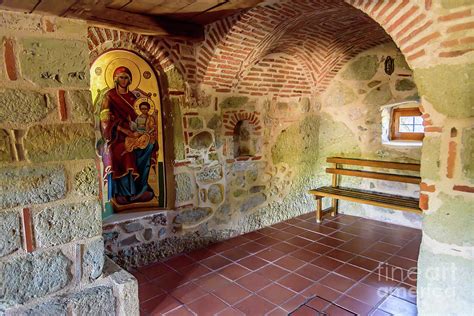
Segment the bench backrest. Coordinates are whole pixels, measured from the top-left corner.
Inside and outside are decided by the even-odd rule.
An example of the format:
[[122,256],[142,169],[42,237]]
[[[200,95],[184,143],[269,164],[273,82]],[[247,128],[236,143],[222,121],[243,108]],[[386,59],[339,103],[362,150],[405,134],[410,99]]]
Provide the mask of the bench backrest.
[[411,171],[420,171],[420,164],[410,163],[391,162],[387,161],[368,160],[337,157],[331,157],[327,158],[327,163],[333,163],[335,167],[326,169],[327,173],[333,174],[332,186],[337,186],[338,182],[337,175],[353,176],[358,177],[376,179],[382,180],[416,184],[421,184],[421,177],[417,176],[393,174],[388,173],[357,170],[340,168],[340,165],[349,165],[366,167],[388,169]]

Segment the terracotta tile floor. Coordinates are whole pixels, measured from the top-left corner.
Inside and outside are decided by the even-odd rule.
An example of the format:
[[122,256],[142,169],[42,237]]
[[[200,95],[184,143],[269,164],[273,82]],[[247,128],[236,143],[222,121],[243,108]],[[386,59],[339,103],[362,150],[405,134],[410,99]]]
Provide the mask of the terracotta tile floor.
[[354,315],[416,315],[416,267],[421,237],[420,230],[344,215],[317,224],[312,212],[275,225],[221,242],[187,254],[182,254],[165,261],[130,271],[138,278],[141,315],[147,315]]

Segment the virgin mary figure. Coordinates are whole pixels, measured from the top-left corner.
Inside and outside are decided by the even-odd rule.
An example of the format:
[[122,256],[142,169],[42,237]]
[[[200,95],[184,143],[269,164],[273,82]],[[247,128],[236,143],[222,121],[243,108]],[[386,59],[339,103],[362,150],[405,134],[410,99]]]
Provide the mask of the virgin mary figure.
[[126,67],[117,67],[113,74],[114,87],[106,92],[101,106],[100,119],[102,135],[105,141],[105,146],[103,155],[104,171],[106,180],[115,203],[122,205],[139,202],[148,202],[154,198],[154,193],[152,189],[148,184],[148,178],[150,170],[156,163],[156,142],[150,143],[144,148],[138,148],[128,152],[125,147],[125,141],[126,137],[137,137],[141,135],[131,129],[131,124],[136,120],[137,114],[133,106],[138,97],[128,89],[132,81],[132,72]]

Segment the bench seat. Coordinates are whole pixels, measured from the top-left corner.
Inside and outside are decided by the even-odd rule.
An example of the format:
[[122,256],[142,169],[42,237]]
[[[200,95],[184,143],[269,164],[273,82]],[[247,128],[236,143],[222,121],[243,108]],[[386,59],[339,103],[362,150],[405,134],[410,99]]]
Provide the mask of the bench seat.
[[401,210],[420,214],[423,212],[419,207],[419,199],[410,197],[374,192],[351,188],[326,186],[308,191],[316,197],[326,197],[339,199],[366,204],[383,207]]

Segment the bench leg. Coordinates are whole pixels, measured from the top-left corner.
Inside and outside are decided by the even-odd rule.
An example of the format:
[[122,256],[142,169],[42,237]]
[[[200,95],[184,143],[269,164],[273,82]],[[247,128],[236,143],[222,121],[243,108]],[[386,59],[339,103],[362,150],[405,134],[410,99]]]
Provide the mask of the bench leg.
[[338,211],[338,199],[334,199],[333,197],[332,202],[332,207],[331,216],[333,216],[333,217],[337,215]]
[[322,197],[315,197],[316,201],[316,221],[317,223],[321,223],[322,219]]

